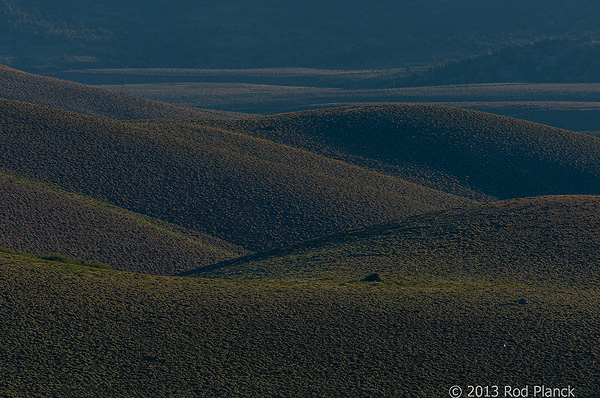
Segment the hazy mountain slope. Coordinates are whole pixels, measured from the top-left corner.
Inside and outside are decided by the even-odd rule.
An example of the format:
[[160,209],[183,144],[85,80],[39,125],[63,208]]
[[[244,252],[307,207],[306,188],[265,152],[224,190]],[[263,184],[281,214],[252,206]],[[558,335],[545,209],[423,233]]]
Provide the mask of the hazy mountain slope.
[[248,253],[242,249],[215,238],[195,233],[95,201],[54,189],[0,172],[0,246],[32,254],[58,254],[70,257],[105,263],[116,269],[156,274],[172,274]]
[[[233,396],[255,397],[446,396],[451,385],[460,385],[466,391],[468,380],[486,380],[493,372],[493,383],[502,386],[543,385],[557,387],[573,386],[578,398],[600,389],[599,347],[594,336],[600,333],[599,298],[597,290],[536,288],[522,286],[454,285],[450,288],[425,284],[414,286],[349,284],[213,281],[194,278],[157,277],[57,264],[0,253],[0,348],[0,394],[8,396],[114,397]],[[525,297],[530,304],[517,306],[516,300]]]
[[411,217],[401,221],[336,235],[279,250],[230,261],[212,266],[195,274],[204,277],[252,278],[330,278],[346,280],[358,280],[373,272],[377,272],[395,281],[436,278],[472,279],[563,286],[598,286],[600,279],[600,249],[595,238],[600,230],[600,196],[550,196],[502,201],[469,208],[430,213]]
[[575,35],[598,34],[597,16],[600,12],[598,3],[588,0],[573,0],[568,3],[556,0],[502,1],[463,0],[451,2],[443,0],[381,0],[375,4],[357,0],[303,1],[282,2],[271,0],[258,0],[250,3],[230,0],[181,1],[154,0],[141,7],[137,0],[83,2],[71,0],[56,0],[51,2],[40,0],[1,0],[0,5],[0,57],[19,65],[50,70],[84,67],[165,67],[239,68],[281,66],[297,66],[327,68],[368,68],[395,67],[409,63],[431,63],[435,57],[453,58],[460,54],[476,54],[504,43],[565,34]]
[[89,115],[121,120],[126,119],[173,118],[218,118],[239,117],[234,113],[197,109],[153,101],[116,92],[84,85],[54,78],[45,77],[24,72],[6,66],[0,65],[0,98],[16,100],[70,110]]
[[274,247],[355,227],[368,225],[406,215],[473,203],[466,199],[429,189],[369,170],[268,141],[214,128],[173,131],[167,123],[163,129],[124,124],[18,102],[2,100],[0,104],[0,146],[4,155],[0,159],[0,167],[33,179],[56,184],[66,190],[98,198],[130,210],[148,215],[217,237],[252,250]]
[[494,197],[505,198],[560,194],[600,194],[600,141],[594,137],[511,118],[458,108],[418,105],[381,105],[377,106],[359,106],[292,113],[237,121],[216,123],[227,127],[331,156],[368,164],[415,181],[448,190],[457,186],[481,192]]
[[482,83],[502,83],[506,82],[517,83],[577,83],[600,82],[600,42],[590,38],[554,37],[525,44],[521,43],[504,46],[480,55],[460,58],[435,65],[425,72],[414,75],[405,79],[400,79],[399,84],[411,85],[415,86]]

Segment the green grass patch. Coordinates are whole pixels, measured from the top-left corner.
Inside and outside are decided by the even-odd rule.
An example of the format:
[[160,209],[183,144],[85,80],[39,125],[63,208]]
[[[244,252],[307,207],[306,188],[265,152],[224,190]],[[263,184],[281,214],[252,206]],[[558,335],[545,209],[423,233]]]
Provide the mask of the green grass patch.
[[379,273],[383,279],[416,286],[423,280],[430,283],[440,280],[444,285],[455,279],[461,283],[472,281],[495,283],[524,283],[537,286],[599,286],[600,276],[600,252],[595,240],[589,237],[600,228],[600,196],[567,195],[515,199],[466,208],[443,211],[414,216],[393,222],[333,235],[279,249],[230,260],[188,273],[204,277],[243,279],[297,279],[358,281],[373,273]]
[[241,248],[210,236],[196,232],[146,216],[85,196],[67,192],[57,187],[32,181],[0,170],[0,200],[3,204],[0,214],[0,245],[38,255],[56,253],[71,258],[84,258],[94,262],[109,264],[117,269],[158,274],[172,274],[248,253]]
[[[579,396],[598,391],[600,350],[592,336],[600,332],[597,289],[538,287],[517,284],[408,283],[345,283],[338,281],[243,281],[149,276],[92,268],[0,253],[0,348],[0,393],[7,396],[244,396],[248,397],[369,396],[426,397],[446,395],[449,386],[485,382],[512,385],[543,384],[555,386],[573,385]],[[520,298],[527,298],[528,305],[517,304]]]
[[31,259],[36,259],[49,261],[86,267],[112,270],[113,268],[109,265],[98,262],[92,261],[91,262],[83,259],[75,259],[64,256],[59,254],[37,255],[28,254],[3,247],[0,246],[0,253],[7,253],[5,254],[27,257]]

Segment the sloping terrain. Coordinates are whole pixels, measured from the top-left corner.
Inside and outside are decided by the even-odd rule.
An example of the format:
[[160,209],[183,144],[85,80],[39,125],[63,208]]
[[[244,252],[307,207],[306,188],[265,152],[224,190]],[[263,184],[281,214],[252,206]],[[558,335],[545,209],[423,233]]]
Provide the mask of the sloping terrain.
[[45,77],[28,73],[0,65],[0,98],[15,100],[54,107],[89,115],[119,120],[132,119],[167,118],[217,118],[240,117],[234,113],[204,110],[153,101],[116,92],[49,77]]
[[483,83],[501,83],[505,82],[522,83],[569,83],[600,82],[600,42],[592,38],[553,37],[529,43],[523,43],[507,45],[481,55],[465,57],[435,65],[425,72],[416,74],[401,81],[400,84],[414,86]]
[[463,188],[501,199],[531,196],[565,194],[600,194],[600,141],[594,137],[524,121],[481,112],[448,107],[417,105],[379,105],[346,107],[300,112],[234,121],[214,122],[219,125],[286,144],[308,149],[315,152],[369,166],[425,185],[459,193]]
[[151,127],[147,124],[132,125],[88,117],[70,112],[8,100],[0,100],[0,167],[35,180],[55,184],[68,191],[94,197],[121,207],[220,238],[253,251],[292,243],[342,230],[381,222],[411,214],[469,204],[474,201],[406,182],[398,178],[269,141],[215,128],[196,130]]
[[[230,397],[357,397],[364,396],[425,397],[448,396],[449,387],[459,384],[467,394],[467,384],[481,383],[517,387],[544,385],[550,388],[573,387],[577,398],[600,390],[600,350],[596,337],[600,331],[598,290],[544,288],[519,285],[455,284],[447,288],[425,283],[417,286],[355,284],[249,281],[227,281],[150,276],[47,262],[0,252],[0,394],[4,396],[69,397],[164,397],[185,396]],[[516,304],[523,297],[529,304]]]
[[377,68],[417,63],[431,63],[436,57],[453,58],[461,54],[476,54],[507,43],[521,42],[559,35],[598,35],[597,15],[600,11],[598,4],[589,0],[573,0],[568,3],[556,0],[506,1],[502,2],[473,0],[445,1],[381,0],[375,4],[357,0],[299,1],[287,3],[271,0],[257,0],[251,3],[228,0],[181,1],[154,0],[144,8],[135,0],[104,0],[83,4],[74,0],[58,0],[50,3],[42,0],[0,0],[0,56],[15,65],[46,70],[73,69],[84,67],[171,67],[238,68],[280,66],[296,66],[326,68]]
[[[259,114],[271,114],[339,106],[391,103],[420,103],[442,105],[484,111],[575,131],[600,130],[600,83],[559,84],[535,83],[520,84],[514,83],[468,84],[446,86],[398,87],[398,81],[406,72],[396,70],[366,71],[349,71],[348,75],[353,79],[328,82],[326,73],[335,71],[315,71],[313,76],[301,69],[295,81],[292,69],[286,82],[277,83],[278,73],[283,74],[278,68],[261,70],[265,81],[260,83],[253,82],[254,75],[244,75],[245,70],[235,71],[213,71],[222,82],[213,82],[213,75],[193,75],[195,70],[167,70],[160,75],[162,69],[146,71],[129,69],[113,75],[108,71],[84,70],[64,75],[70,80],[77,80],[86,83],[105,80],[103,88],[149,99],[187,106]],[[230,74],[239,79],[238,83],[231,83]],[[161,81],[169,78],[175,82],[165,83]],[[276,76],[269,81],[268,72]],[[126,79],[129,84],[120,84]]]
[[[596,237],[600,228],[600,197],[593,195],[599,187],[599,138],[478,112],[431,106],[378,106],[342,108],[233,121],[165,120],[122,122],[2,98],[0,108],[0,245],[30,253],[53,253],[107,263],[120,270],[86,267],[84,263],[50,261],[0,248],[0,396],[73,397],[153,396],[338,397],[363,396],[431,397],[448,395],[449,387],[481,383],[522,388],[526,386],[573,387],[577,396],[590,397],[600,394],[599,250]],[[119,270],[172,274],[194,267],[193,278],[147,275]],[[495,197],[545,194],[570,195],[531,197],[487,203]],[[380,284],[359,281],[375,271],[384,279]],[[216,263],[248,251],[272,250]]]
[[35,183],[0,172],[0,246],[28,253],[42,255],[54,254],[108,264],[116,269],[155,274],[173,274],[241,255],[247,252],[240,248],[217,239],[190,231],[101,203],[96,201]]
[[233,260],[200,270],[194,274],[202,277],[235,278],[318,278],[355,281],[375,272],[400,284],[411,283],[415,280],[433,278],[467,280],[472,279],[499,282],[559,286],[600,286],[600,248],[595,238],[600,230],[600,196],[550,196],[502,201],[469,208],[430,213],[411,217],[401,221],[336,235],[278,250]]

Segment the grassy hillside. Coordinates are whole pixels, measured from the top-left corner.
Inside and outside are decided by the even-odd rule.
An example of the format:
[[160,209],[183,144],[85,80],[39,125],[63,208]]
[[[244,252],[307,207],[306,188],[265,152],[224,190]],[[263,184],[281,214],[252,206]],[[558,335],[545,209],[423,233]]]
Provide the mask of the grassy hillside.
[[506,198],[562,194],[600,194],[600,142],[597,138],[520,120],[474,111],[454,108],[419,105],[381,105],[337,108],[293,113],[236,121],[215,123],[233,129],[353,162],[370,166],[433,187],[460,192],[461,187],[499,198]]
[[0,146],[4,155],[0,159],[0,166],[14,173],[57,185],[66,190],[100,199],[121,207],[215,236],[253,251],[291,243],[350,228],[368,225],[411,214],[473,203],[466,199],[429,189],[363,168],[269,141],[215,128],[185,128],[181,125],[174,129],[170,122],[160,126],[145,124],[132,125],[93,118],[69,112],[2,99],[0,103]]
[[247,252],[240,248],[206,235],[199,234],[95,201],[0,172],[0,246],[28,253],[42,255],[55,254],[108,264],[116,269],[155,274],[173,274],[241,255]]
[[88,86],[63,80],[35,75],[0,65],[0,98],[15,100],[50,106],[89,115],[121,120],[126,119],[173,118],[217,118],[238,117],[233,113],[195,109],[182,106],[157,102],[111,91]]
[[[456,284],[450,288],[423,284],[418,286],[285,282],[212,280],[150,276],[47,262],[0,252],[0,394],[9,397],[111,397],[118,396],[141,397],[239,396],[250,397],[348,397],[371,396],[418,397],[447,396],[450,386],[483,383],[514,386],[541,385],[563,388],[572,385],[577,397],[600,391],[600,349],[594,336],[600,333],[597,290],[541,288],[522,285]],[[527,298],[529,305],[515,304],[519,298]]]
[[299,245],[218,264],[199,271],[196,275],[207,277],[248,278],[317,278],[356,281],[374,272],[401,285],[424,279],[481,280],[510,283],[525,283],[550,286],[600,286],[600,249],[595,238],[600,230],[600,196],[551,196],[502,201],[464,209],[458,209],[410,217],[405,220],[331,236]]
[[[600,196],[548,196],[480,204],[466,196],[488,201],[493,196],[540,193],[595,193],[599,178],[598,138],[476,112],[425,106],[385,106],[342,108],[235,121],[177,120],[120,122],[18,101],[0,99],[0,154],[0,237],[0,245],[33,253],[52,253],[108,263],[119,269],[169,274],[202,265],[193,278],[146,275],[56,261],[0,250],[0,396],[13,397],[205,397],[442,397],[455,384],[468,391],[468,384],[571,387],[582,397],[600,393],[600,305],[600,253],[595,237],[600,227]],[[243,250],[211,236],[254,250],[297,244],[209,266],[212,262],[242,254]],[[359,282],[371,272],[381,273],[383,283]]]

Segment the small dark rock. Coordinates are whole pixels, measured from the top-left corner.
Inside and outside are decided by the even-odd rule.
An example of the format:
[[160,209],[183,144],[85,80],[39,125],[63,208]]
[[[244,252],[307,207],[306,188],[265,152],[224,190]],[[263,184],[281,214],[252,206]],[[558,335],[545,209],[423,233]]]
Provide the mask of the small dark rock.
[[518,303],[521,304],[528,304],[528,301],[524,298],[520,298],[522,299],[519,299]]
[[377,273],[373,273],[364,278],[362,281],[367,282],[382,282],[382,280],[381,276]]
[[142,357],[144,360],[152,362],[164,363],[166,362],[165,359],[161,358],[157,356],[147,355],[146,355]]

